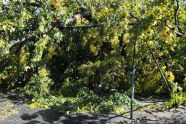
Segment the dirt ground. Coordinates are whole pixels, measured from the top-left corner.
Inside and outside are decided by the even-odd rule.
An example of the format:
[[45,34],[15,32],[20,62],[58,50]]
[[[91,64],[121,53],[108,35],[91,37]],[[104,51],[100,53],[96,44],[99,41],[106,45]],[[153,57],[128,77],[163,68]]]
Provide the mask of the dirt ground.
[[[138,110],[134,111],[134,119],[130,121],[129,115],[131,114],[128,114],[124,116],[111,113],[94,114],[90,112],[85,112],[78,114],[69,114],[69,115],[58,112],[51,109],[35,108],[37,109],[29,109],[26,104],[25,104],[19,101],[23,101],[21,100],[14,101],[14,103],[11,102],[13,101],[9,101],[10,97],[4,97],[0,92],[0,124],[186,124],[186,107],[180,106],[177,108],[172,109],[164,111],[150,111],[152,110],[144,111]],[[149,104],[162,104],[163,102],[157,99],[149,100],[141,99],[139,103],[145,106]],[[10,96],[14,99],[18,99],[16,97],[12,96]],[[7,109],[1,109],[5,107]]]

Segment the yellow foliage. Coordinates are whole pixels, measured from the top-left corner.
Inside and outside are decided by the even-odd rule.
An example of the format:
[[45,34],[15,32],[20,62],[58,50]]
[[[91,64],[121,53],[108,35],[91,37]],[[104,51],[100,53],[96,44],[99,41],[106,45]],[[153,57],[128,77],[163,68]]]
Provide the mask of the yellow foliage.
[[92,67],[93,65],[94,64],[90,61],[89,60],[86,64],[82,64],[78,69],[80,72],[84,72],[83,71],[88,69]]
[[94,54],[96,56],[97,55],[99,50],[99,46],[96,46],[91,44],[90,47],[90,52]]
[[81,25],[82,23],[82,19],[78,19],[76,23],[76,25]]
[[39,103],[35,102],[35,103],[30,104],[28,107],[32,109],[37,108],[41,106]]
[[143,78],[139,79],[144,82],[144,89],[145,91],[150,89],[154,89],[157,88],[158,84],[157,82],[160,78],[160,76],[159,72],[158,72],[154,70],[155,71],[148,72],[146,78],[145,76],[143,80]]
[[166,68],[166,66],[162,66],[161,69],[165,70]]
[[52,55],[57,55],[57,54],[54,47],[50,47],[48,50],[47,59],[50,59],[54,56]]
[[47,76],[48,72],[47,71],[45,68],[41,68],[39,71],[39,75],[43,77]]
[[150,45],[154,45],[155,43],[155,41],[148,41],[149,46]]
[[1,79],[5,79],[9,76],[5,76],[7,75],[1,73],[0,76],[0,81]]
[[20,56],[20,63],[24,64],[23,63],[25,62],[26,58],[26,56],[22,55],[24,56]]
[[56,11],[60,11],[61,10],[62,2],[61,0],[51,0],[50,3],[55,9]]
[[122,113],[126,112],[126,108],[122,107],[118,107],[116,108],[115,109],[116,113]]
[[30,53],[26,51],[26,47],[24,47],[21,51],[20,55],[19,56],[20,63],[25,66],[28,64],[26,64],[27,62],[28,57],[29,59]]
[[174,40],[169,36],[167,36],[165,40],[165,43],[170,44],[172,44],[172,40]]
[[130,34],[129,33],[125,33],[123,36],[123,39],[124,43],[129,43],[130,41]]
[[117,35],[116,34],[113,38],[112,40],[111,38],[111,43],[112,47],[116,47],[119,43],[119,40]]
[[171,47],[170,49],[173,53],[175,51],[174,47]]
[[81,18],[77,20],[76,25],[87,24],[89,23],[88,20],[85,19],[85,18]]
[[175,78],[175,77],[172,72],[168,71],[167,72],[166,70],[165,75],[167,78],[169,82],[173,82]]

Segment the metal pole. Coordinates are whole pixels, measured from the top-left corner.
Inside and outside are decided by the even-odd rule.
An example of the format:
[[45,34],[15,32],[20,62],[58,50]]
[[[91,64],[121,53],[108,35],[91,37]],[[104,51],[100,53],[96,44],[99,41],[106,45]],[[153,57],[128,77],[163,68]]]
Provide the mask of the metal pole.
[[147,45],[147,46],[151,54],[154,61],[157,66],[160,73],[164,81],[167,86],[167,87],[171,94],[172,92],[172,91],[164,75],[162,70],[161,69],[159,64],[152,50],[146,41]]
[[134,95],[135,83],[135,79],[136,65],[136,40],[134,40],[133,51],[133,69],[132,74],[131,87],[131,106],[130,115],[130,119],[133,119],[133,105]]

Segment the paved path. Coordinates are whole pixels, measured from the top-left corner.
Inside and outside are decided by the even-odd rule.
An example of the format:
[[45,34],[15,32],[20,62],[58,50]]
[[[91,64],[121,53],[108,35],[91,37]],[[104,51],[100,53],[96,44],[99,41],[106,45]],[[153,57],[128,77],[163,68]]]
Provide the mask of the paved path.
[[4,120],[0,121],[0,124],[124,124],[131,123],[136,124],[140,123],[145,124],[147,123],[152,124],[186,124],[186,108],[181,106],[177,109],[168,111],[147,112],[138,111],[134,112],[134,118],[136,119],[135,121],[131,121],[128,116],[122,116],[114,114],[109,113],[101,114],[93,114],[89,112],[85,112],[80,114],[75,114],[67,115],[54,111],[51,109],[28,109],[26,105],[21,105],[20,113],[9,117]]
[[[3,120],[0,120],[0,124],[147,124],[186,124],[186,107],[181,106],[176,109],[174,109],[167,111],[135,111],[134,114],[134,119],[136,120],[132,121],[130,120],[128,115],[124,116],[113,114],[112,113],[94,114],[89,112],[85,112],[78,114],[71,114],[69,115],[65,114],[55,111],[52,109],[45,109],[39,108],[33,109],[29,109],[26,104],[18,104],[12,109],[19,109],[19,113],[16,114],[8,117]],[[153,102],[159,104],[162,102],[156,101],[149,101],[151,102],[146,101],[142,101],[141,104],[146,105]],[[1,98],[0,101],[4,101],[4,98]]]

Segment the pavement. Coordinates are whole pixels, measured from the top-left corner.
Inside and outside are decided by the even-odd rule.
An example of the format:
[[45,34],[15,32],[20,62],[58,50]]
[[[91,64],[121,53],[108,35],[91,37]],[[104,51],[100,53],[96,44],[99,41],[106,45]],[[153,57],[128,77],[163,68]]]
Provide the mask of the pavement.
[[[134,113],[134,118],[132,121],[129,117],[129,114],[121,115],[116,114],[112,113],[107,113],[95,114],[87,111],[77,114],[65,114],[57,111],[53,109],[39,108],[32,109],[28,108],[28,105],[23,103],[16,103],[14,107],[11,109],[15,109],[19,111],[3,119],[0,119],[0,124],[186,124],[186,107],[182,106],[168,110],[164,111],[147,111],[135,110]],[[163,102],[159,100],[140,100],[141,104],[145,106],[145,105],[152,104],[160,104]],[[4,99],[0,94],[0,104],[6,102],[7,99]],[[128,113],[130,112],[125,112]]]

